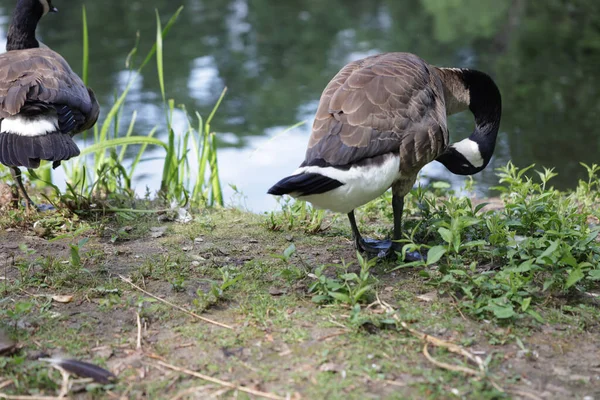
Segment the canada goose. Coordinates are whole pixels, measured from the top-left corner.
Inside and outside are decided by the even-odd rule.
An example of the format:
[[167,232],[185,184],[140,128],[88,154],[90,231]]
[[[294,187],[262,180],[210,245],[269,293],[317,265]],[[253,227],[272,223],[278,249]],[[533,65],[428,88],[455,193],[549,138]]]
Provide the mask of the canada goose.
[[38,168],[41,160],[53,161],[53,168],[58,167],[63,160],[79,155],[79,150],[72,138],[73,135],[88,129],[94,125],[99,115],[99,106],[93,93],[72,70],[66,61],[57,53],[46,47],[41,47],[35,36],[36,27],[42,16],[58,10],[52,5],[52,0],[18,0],[11,21],[7,37],[6,53],[0,55],[0,163],[10,167],[14,178],[26,199],[28,208],[33,204],[24,188],[19,167]]
[[[279,195],[288,194],[299,199],[311,202],[315,207],[348,214],[356,245],[359,250],[382,256],[401,251],[402,245],[395,241],[401,238],[401,221],[405,196],[414,185],[418,172],[429,162],[437,160],[454,174],[471,175],[481,171],[487,166],[493,154],[501,116],[501,97],[498,88],[489,76],[477,70],[433,67],[415,55],[407,53],[384,53],[352,62],[343,67],[326,87],[321,97],[304,161],[293,174],[281,180],[268,190],[268,194]],[[394,227],[392,240],[378,241],[362,238],[355,220],[354,209],[380,196],[391,187],[393,194]],[[475,115],[475,129],[469,138],[450,145],[446,117],[468,109]],[[421,257],[407,254],[407,261]]]

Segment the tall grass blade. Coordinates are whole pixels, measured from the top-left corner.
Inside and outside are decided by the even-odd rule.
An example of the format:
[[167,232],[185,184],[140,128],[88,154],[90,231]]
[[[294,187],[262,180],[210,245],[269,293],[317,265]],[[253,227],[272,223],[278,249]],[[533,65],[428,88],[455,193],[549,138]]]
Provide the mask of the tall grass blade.
[[164,103],[166,100],[164,79],[163,56],[163,44],[162,27],[158,10],[155,10],[156,16],[156,23],[157,27],[156,38],[156,55],[159,84],[163,101]]
[[212,191],[211,194],[211,205],[223,206],[224,204],[222,190],[220,181],[219,176],[217,153],[216,137],[214,133],[211,133],[210,136],[210,159],[211,175],[210,182]]
[[162,141],[158,139],[153,137],[143,136],[130,136],[128,137],[124,137],[113,139],[108,140],[89,146],[81,151],[81,156],[89,154],[94,154],[107,149],[113,149],[119,146],[137,144],[155,145],[160,146],[166,149],[167,145]]
[[87,14],[85,5],[82,6],[83,34],[83,49],[82,72],[82,78],[83,82],[87,87],[88,81],[89,54],[89,39],[87,18]]

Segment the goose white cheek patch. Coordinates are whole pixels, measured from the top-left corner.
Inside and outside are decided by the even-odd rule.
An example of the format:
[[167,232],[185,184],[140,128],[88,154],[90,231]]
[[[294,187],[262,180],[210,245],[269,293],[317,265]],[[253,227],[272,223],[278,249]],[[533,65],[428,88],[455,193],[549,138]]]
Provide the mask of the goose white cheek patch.
[[479,149],[479,145],[474,141],[467,138],[452,145],[455,149],[465,157],[474,167],[478,168],[484,165],[484,161]]
[[50,11],[50,7],[48,1],[46,0],[39,0],[43,7],[43,15],[45,15]]

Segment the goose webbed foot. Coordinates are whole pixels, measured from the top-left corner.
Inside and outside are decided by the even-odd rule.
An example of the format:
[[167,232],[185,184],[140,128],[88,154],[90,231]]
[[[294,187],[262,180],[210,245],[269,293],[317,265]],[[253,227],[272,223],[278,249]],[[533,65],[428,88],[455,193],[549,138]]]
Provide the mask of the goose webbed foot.
[[[389,258],[396,259],[397,253],[402,254],[402,244],[389,240],[378,240],[359,237],[356,241],[356,246],[358,250],[369,255],[378,257],[379,258]],[[426,256],[417,251],[407,251],[404,255],[404,262],[424,261],[426,260]]]
[[358,250],[362,252],[372,256],[376,256],[379,258],[385,258],[389,257],[393,254],[392,247],[392,240],[378,240],[366,238],[358,237],[356,240],[356,246]]
[[56,208],[50,204],[44,204],[36,205],[31,199],[26,191],[25,187],[23,183],[20,169],[14,166],[11,170],[13,178],[17,186],[16,197],[15,202],[18,207],[19,203],[19,194],[21,194],[25,201],[25,206],[28,213],[33,211],[40,212],[45,212],[50,211]]
[[[356,246],[359,251],[381,258],[390,258],[395,259],[397,253],[402,254],[403,250],[403,243],[399,242],[402,237],[401,224],[401,218],[403,213],[404,203],[403,196],[394,195],[392,201],[394,216],[394,231],[392,240],[380,240],[366,239],[362,237],[357,226],[354,211],[349,212],[348,216]],[[425,261],[426,257],[417,251],[407,251],[403,256],[404,262]]]

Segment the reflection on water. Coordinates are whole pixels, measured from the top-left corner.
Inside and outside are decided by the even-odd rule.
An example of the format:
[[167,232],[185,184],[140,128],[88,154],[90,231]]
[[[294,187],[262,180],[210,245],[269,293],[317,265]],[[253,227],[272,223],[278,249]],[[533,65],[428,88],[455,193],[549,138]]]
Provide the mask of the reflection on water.
[[[143,55],[150,47],[155,34],[155,7],[166,20],[183,3],[185,10],[165,41],[165,64],[167,95],[188,108],[207,115],[225,85],[230,89],[212,125],[220,140],[220,170],[224,184],[233,183],[247,196],[247,205],[254,210],[272,209],[273,200],[264,193],[273,182],[293,171],[302,159],[320,92],[332,76],[348,61],[383,51],[410,51],[437,65],[474,67],[491,73],[502,90],[504,110],[499,141],[493,163],[476,178],[483,190],[497,182],[492,169],[511,159],[518,165],[555,166],[559,174],[556,185],[569,188],[584,174],[578,162],[598,162],[600,147],[599,119],[600,3],[595,0],[547,1],[544,6],[523,0],[452,0],[329,0],[325,2],[306,0],[148,0],[142,1],[102,0],[54,0],[61,13],[46,17],[38,31],[43,41],[65,56],[76,72],[81,70],[81,4],[87,7],[91,39],[90,82],[105,109],[111,103],[115,92],[125,86],[128,77],[124,62],[140,31]],[[156,68],[150,64],[128,97],[127,112],[138,111],[137,133],[144,134],[163,121]],[[472,128],[472,116],[465,114],[450,118],[452,140],[467,136]],[[140,193],[147,185],[155,191],[159,184],[159,170],[154,174],[152,160],[143,169],[150,172],[137,183]],[[8,15],[16,0],[0,0],[0,36],[5,34]],[[462,177],[450,176],[442,167],[433,163],[424,173],[460,184]],[[308,121],[304,126],[281,136],[276,135],[300,120]]]

